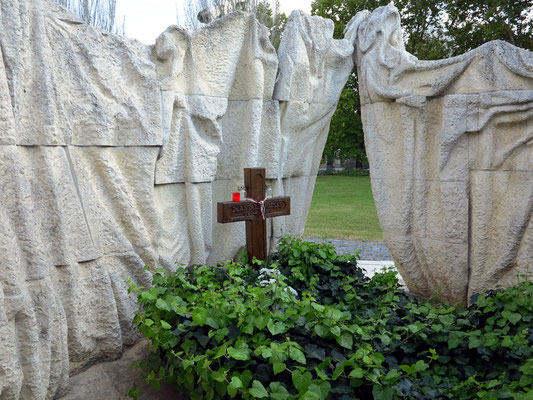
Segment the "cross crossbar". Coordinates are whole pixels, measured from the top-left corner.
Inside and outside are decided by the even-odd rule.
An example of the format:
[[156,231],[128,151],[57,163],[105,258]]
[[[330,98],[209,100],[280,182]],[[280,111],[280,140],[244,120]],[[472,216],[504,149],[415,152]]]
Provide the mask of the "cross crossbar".
[[[247,200],[238,202],[221,202],[217,203],[217,220],[219,223],[246,222],[246,246],[250,259],[256,258],[260,260],[266,259],[267,255],[266,226],[266,218],[288,215],[290,215],[290,197],[283,196],[265,199],[265,168],[245,168],[244,173],[247,198],[253,199],[254,201]],[[260,202],[264,202],[263,210]]]
[[[260,204],[249,201],[242,201],[240,202],[221,202],[217,203],[217,219],[219,223],[226,223],[244,221],[251,221],[263,218]],[[288,215],[290,214],[290,197],[284,196],[265,200],[265,208],[264,213],[266,218]]]

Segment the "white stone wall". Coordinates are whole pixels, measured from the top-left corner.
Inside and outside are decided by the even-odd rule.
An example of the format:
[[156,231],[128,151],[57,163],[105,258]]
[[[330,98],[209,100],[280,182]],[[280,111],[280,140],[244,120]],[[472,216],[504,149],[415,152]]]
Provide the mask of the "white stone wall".
[[469,297],[483,289],[514,284],[533,264],[533,53],[500,41],[490,42],[461,56],[439,61],[421,61],[406,52],[402,41],[399,15],[395,6],[389,5],[370,12],[366,11],[356,14],[346,31],[356,35],[354,59],[357,64],[367,153],[370,165],[373,192],[385,241],[410,291],[425,297],[435,295],[453,302],[467,302]]
[[0,0],[0,279],[0,399],[49,399],[68,390],[68,374],[94,360],[117,357],[125,346],[139,338],[131,323],[135,307],[134,298],[127,294],[126,279],[144,287],[150,284],[150,273],[144,270],[144,265],[178,268],[178,264],[204,263],[230,258],[245,243],[244,224],[216,224],[216,202],[230,199],[230,193],[243,182],[243,167],[265,167],[276,194],[292,196],[292,216],[275,219],[269,229],[274,239],[282,232],[302,233],[328,125],[343,86],[353,66],[351,41],[332,39],[333,23],[294,12],[289,21],[278,56],[268,40],[266,29],[249,16],[238,12],[191,34],[171,26],[158,39],[153,47],[95,30],[78,21],[73,15],[47,0]]

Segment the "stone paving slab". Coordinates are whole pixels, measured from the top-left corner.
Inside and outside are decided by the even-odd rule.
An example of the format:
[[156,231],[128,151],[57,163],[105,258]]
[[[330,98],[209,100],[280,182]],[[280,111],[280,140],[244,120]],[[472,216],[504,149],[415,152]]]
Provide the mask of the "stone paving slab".
[[373,261],[392,261],[392,257],[386,245],[382,242],[373,242],[355,241],[340,239],[327,239],[312,237],[305,237],[304,240],[311,241],[316,243],[329,242],[333,244],[339,254],[353,253],[354,251],[358,251],[361,259]]
[[[357,263],[358,266],[362,268],[367,276],[372,277],[375,273],[380,272],[384,268],[395,268],[395,264],[394,261],[383,261],[363,260],[359,260]],[[397,273],[398,280],[400,285],[406,290],[407,288],[404,281],[399,272]]]
[[[380,271],[384,268],[395,268],[395,264],[389,251],[384,242],[371,242],[355,241],[340,239],[327,239],[312,237],[305,237],[304,240],[317,243],[330,242],[335,248],[338,254],[343,254],[352,253],[357,250],[361,259],[358,261],[358,265],[366,272],[367,276],[372,277],[375,273]],[[400,284],[406,289],[405,282],[398,272],[398,279]]]

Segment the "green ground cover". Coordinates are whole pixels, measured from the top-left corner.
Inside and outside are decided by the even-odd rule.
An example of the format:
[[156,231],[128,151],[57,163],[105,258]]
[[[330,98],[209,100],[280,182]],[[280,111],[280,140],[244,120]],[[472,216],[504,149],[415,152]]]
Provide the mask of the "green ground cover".
[[382,234],[370,186],[370,178],[366,176],[318,176],[304,235],[317,237],[338,238],[367,241],[377,241],[382,240]]
[[[371,400],[533,400],[533,282],[524,281],[510,288],[493,290],[472,296],[469,307],[438,302],[438,294],[429,301],[423,301],[401,289],[395,271],[383,271],[369,278],[359,266],[355,255],[339,255],[329,243],[313,243],[285,236],[280,239],[277,251],[256,266],[250,265],[244,252],[238,261],[219,262],[216,266],[194,266],[177,269],[172,275],[158,268],[148,289],[130,284],[129,291],[136,293],[139,307],[133,320],[143,335],[151,341],[152,352],[148,358],[139,362],[147,382],[157,388],[163,383],[175,386],[187,399],[196,400]],[[137,400],[142,393],[135,386],[127,394]]]

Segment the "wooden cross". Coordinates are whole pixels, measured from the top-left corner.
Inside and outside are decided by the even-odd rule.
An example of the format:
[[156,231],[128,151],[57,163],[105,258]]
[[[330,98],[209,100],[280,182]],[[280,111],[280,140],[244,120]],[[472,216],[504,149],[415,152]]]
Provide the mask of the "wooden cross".
[[247,196],[257,202],[247,200],[238,202],[217,202],[217,219],[219,223],[228,223],[242,221],[246,221],[246,247],[250,261],[254,257],[261,261],[267,258],[266,218],[281,216],[286,215],[290,215],[290,197],[286,196],[270,198],[264,201],[263,213],[259,202],[265,199],[265,168],[244,168],[244,178]]

